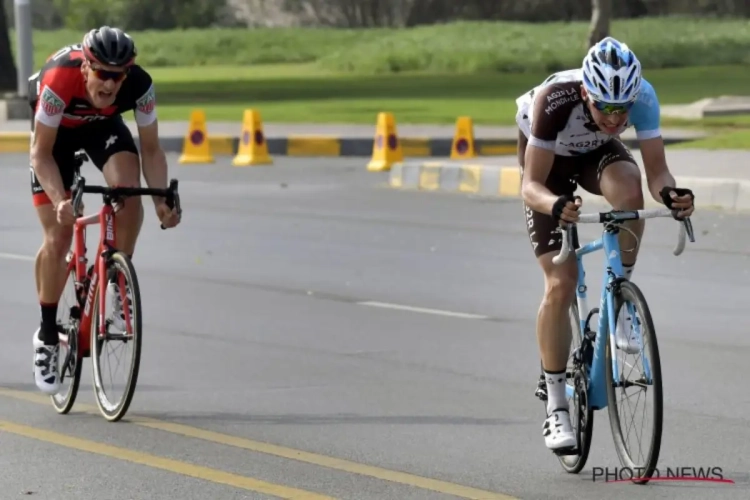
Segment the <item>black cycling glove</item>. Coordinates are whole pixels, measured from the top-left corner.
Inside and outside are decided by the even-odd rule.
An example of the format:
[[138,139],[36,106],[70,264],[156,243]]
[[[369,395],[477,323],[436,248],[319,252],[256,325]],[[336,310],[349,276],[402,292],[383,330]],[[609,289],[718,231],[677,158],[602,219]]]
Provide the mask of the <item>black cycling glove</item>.
[[692,201],[694,201],[695,197],[692,190],[685,188],[681,188],[665,186],[660,191],[660,195],[665,205],[669,208],[673,210],[673,217],[677,220],[681,220],[682,218],[677,216],[678,209],[673,209],[673,203],[674,200],[670,197],[670,192],[674,191],[678,196],[690,195]]
[[575,200],[579,197],[575,197],[571,194],[565,194],[558,197],[552,208],[552,215],[555,220],[558,224],[562,221],[561,217],[564,208],[569,201],[575,203]]

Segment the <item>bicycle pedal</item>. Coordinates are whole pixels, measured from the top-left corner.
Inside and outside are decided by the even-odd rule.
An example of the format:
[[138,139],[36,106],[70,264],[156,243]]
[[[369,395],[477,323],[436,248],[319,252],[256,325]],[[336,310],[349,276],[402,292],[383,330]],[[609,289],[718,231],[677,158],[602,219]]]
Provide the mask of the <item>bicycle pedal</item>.
[[535,393],[535,396],[541,400],[546,402],[548,398],[546,383],[543,375],[540,375]]
[[535,392],[535,396],[542,401],[546,402],[548,398],[547,392],[542,389],[537,389]]
[[552,450],[551,449],[552,453],[558,456],[575,456],[579,455],[579,451],[577,446],[572,446],[574,447],[569,447]]

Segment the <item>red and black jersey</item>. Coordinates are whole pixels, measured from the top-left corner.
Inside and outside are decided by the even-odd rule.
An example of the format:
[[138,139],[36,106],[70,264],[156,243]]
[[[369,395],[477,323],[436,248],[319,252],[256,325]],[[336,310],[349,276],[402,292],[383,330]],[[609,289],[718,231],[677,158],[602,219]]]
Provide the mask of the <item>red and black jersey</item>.
[[156,118],[154,85],[151,76],[140,66],[132,65],[115,98],[113,105],[103,109],[93,108],[86,96],[85,83],[81,69],[84,58],[81,44],[65,46],[50,57],[41,69],[29,79],[29,100],[35,114],[34,119],[48,126],[72,128],[99,120],[104,120],[134,109],[136,123],[140,126],[145,126],[154,122]]

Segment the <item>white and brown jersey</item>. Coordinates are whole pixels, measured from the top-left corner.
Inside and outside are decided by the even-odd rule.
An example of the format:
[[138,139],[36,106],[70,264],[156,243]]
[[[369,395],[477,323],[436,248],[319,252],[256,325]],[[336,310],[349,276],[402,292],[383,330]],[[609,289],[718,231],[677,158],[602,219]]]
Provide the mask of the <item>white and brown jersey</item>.
[[555,151],[559,156],[574,156],[586,153],[596,149],[605,144],[631,126],[635,127],[638,140],[645,140],[661,136],[660,123],[659,103],[652,86],[644,79],[641,90],[635,104],[631,109],[628,120],[616,134],[609,135],[601,131],[594,122],[581,97],[581,70],[568,70],[551,75],[541,84],[519,97],[516,101],[518,109],[516,116],[517,124],[528,140],[528,144]]

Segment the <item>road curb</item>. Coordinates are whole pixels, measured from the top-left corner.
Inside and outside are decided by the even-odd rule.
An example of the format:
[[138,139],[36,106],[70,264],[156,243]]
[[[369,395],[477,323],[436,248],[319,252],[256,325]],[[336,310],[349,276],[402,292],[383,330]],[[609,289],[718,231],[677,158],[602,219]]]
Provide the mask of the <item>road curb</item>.
[[[415,191],[434,191],[495,197],[520,199],[521,175],[519,166],[490,165],[474,162],[400,162],[391,167],[388,183],[391,188]],[[676,185],[688,187],[694,191],[697,208],[721,209],[731,211],[750,211],[750,180],[739,179],[684,176],[675,175]],[[642,183],[646,207],[660,206],[649,194],[645,176],[642,176]],[[593,195],[580,188],[576,192],[585,201],[602,201],[601,197]]]
[[519,167],[487,165],[476,163],[438,162],[402,162],[392,165],[389,175],[389,185],[394,188],[427,191],[439,191],[465,193],[493,196],[518,197],[520,193],[520,171]]
[[[365,138],[326,136],[291,135],[282,137],[267,137],[268,152],[272,156],[333,157],[369,157],[373,155],[374,138]],[[405,157],[448,157],[451,153],[453,137],[398,137]],[[482,156],[516,155],[516,139],[478,139],[474,140],[477,153]],[[29,153],[30,132],[0,132],[0,153]],[[240,140],[239,135],[209,134],[208,139],[211,154],[219,156],[232,156],[236,154]],[[182,153],[185,138],[180,136],[164,136],[159,139],[165,152]],[[674,144],[688,141],[693,139],[665,138],[665,144]],[[637,140],[624,140],[625,144],[631,148],[638,148]],[[136,134],[136,144],[140,143]]]

